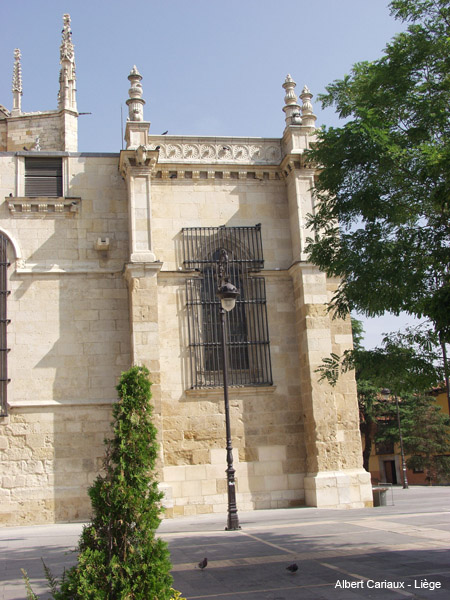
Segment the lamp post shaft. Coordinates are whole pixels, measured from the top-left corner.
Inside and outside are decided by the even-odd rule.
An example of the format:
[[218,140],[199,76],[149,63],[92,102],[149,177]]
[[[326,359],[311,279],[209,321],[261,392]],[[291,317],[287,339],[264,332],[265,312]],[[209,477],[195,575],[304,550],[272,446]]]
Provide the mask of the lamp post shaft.
[[399,404],[397,395],[395,394],[396,407],[397,415],[397,419],[399,434],[400,447],[401,455],[402,466],[403,478],[403,488],[408,489],[407,473],[405,457],[403,443],[403,439],[401,425],[400,415],[399,408]]
[[227,467],[226,471],[227,477],[228,511],[227,525],[226,530],[233,530],[240,529],[239,521],[237,512],[235,482],[235,470],[233,466],[233,459],[229,408],[228,387],[228,356],[226,344],[226,337],[225,310],[222,306],[220,309],[222,334],[222,349],[223,371],[224,402],[225,406],[226,440],[226,451]]

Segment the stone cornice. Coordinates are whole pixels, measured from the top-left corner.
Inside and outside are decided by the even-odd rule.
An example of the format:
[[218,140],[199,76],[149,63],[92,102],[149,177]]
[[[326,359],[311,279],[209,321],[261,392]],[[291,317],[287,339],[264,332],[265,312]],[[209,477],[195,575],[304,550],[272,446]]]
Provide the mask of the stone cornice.
[[79,206],[81,201],[81,197],[6,197],[5,200],[9,209],[11,216],[23,218],[42,218],[73,217],[79,210]]
[[149,136],[148,141],[151,147],[159,150],[158,164],[173,163],[179,164],[240,165],[279,165],[282,157],[281,139],[277,138],[200,137],[194,136]]
[[241,165],[233,164],[204,164],[196,163],[192,164],[186,163],[158,163],[152,173],[152,178],[157,182],[165,182],[174,183],[178,180],[199,182],[215,180],[219,182],[242,180],[255,180],[259,181],[270,180],[278,180],[282,179],[282,175],[278,166],[268,165],[253,165],[245,164]]

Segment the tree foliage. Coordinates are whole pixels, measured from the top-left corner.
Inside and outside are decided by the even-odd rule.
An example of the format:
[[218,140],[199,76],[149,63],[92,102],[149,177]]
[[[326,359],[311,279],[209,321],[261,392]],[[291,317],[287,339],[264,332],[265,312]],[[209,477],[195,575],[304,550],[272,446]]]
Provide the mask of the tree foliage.
[[84,528],[79,543],[78,564],[67,574],[63,592],[63,598],[123,600],[147,599],[169,600],[171,596],[171,567],[167,545],[154,535],[160,523],[162,493],[158,491],[154,471],[158,448],[156,441],[156,429],[151,420],[149,372],[145,367],[134,367],[122,375],[118,388],[120,400],[113,407],[114,422],[112,438],[106,442],[105,474],[99,476],[89,491],[94,515],[91,523]]
[[[441,412],[440,407],[435,404],[433,399],[423,394],[404,394],[399,403],[399,412],[401,423],[404,451],[409,456],[406,462],[408,468],[424,471],[430,484],[450,481],[450,418]],[[376,436],[377,442],[384,442],[399,443],[399,432],[395,402],[391,400],[380,403],[380,412],[383,416],[383,426],[379,427]]]
[[[326,379],[331,385],[335,385],[341,373],[354,370],[357,384],[366,381],[378,389],[388,387],[398,395],[406,394],[416,391],[423,391],[431,388],[441,382],[444,371],[439,350],[439,344],[437,335],[423,324],[416,327],[407,327],[403,333],[399,332],[385,335],[381,346],[369,350],[364,348],[361,341],[355,341],[363,335],[357,331],[357,337],[353,336],[354,344],[353,348],[345,351],[342,355],[332,354],[328,357],[323,359],[322,364],[318,369],[322,380]],[[361,322],[352,318],[352,328],[359,327]]]
[[308,217],[315,234],[308,247],[311,260],[329,275],[343,278],[332,303],[339,314],[347,314],[351,308],[369,316],[382,315],[386,310],[397,314],[402,311],[431,320],[443,340],[450,341],[450,132],[450,0],[393,0],[390,5],[393,16],[409,23],[407,31],[399,34],[387,45],[383,56],[375,62],[364,62],[354,65],[350,74],[328,86],[327,93],[321,96],[322,106],[334,106],[340,117],[347,120],[343,127],[319,130],[317,142],[308,154],[308,160],[321,167],[314,189],[317,202],[314,215]]
[[[47,569],[46,574],[52,596],[56,600],[169,600],[181,596],[172,587],[171,566],[167,544],[155,535],[160,522],[162,493],[158,491],[154,472],[158,449],[156,438],[156,429],[151,420],[150,390],[149,371],[144,367],[134,367],[123,374],[117,387],[120,399],[113,407],[113,437],[105,441],[106,447],[104,474],[99,475],[89,491],[93,512],[93,519],[83,530],[79,541],[77,564],[64,574],[58,590],[58,583]],[[28,598],[38,598],[32,591],[28,577],[24,571]]]
[[[318,370],[321,375],[319,380],[327,380],[333,387],[342,373],[351,370],[355,370],[360,421],[360,429],[363,440],[363,466],[369,472],[369,460],[374,442],[392,441],[399,442],[399,434],[395,403],[387,403],[383,401],[382,389],[388,387],[394,395],[405,401],[400,403],[400,412],[406,414],[408,451],[414,454],[416,462],[427,461],[428,466],[434,458],[434,454],[449,452],[450,432],[448,428],[446,417],[440,414],[432,399],[424,397],[424,393],[442,381],[443,371],[439,349],[439,342],[435,333],[425,326],[409,327],[404,332],[385,335],[381,347],[369,350],[363,347],[363,330],[361,321],[352,318],[353,348],[345,351],[342,355],[332,354],[323,360]],[[429,451],[424,454],[425,444],[421,447],[418,442],[426,434]],[[418,424],[428,417],[429,428],[426,433]],[[380,427],[380,422],[390,427],[386,428]],[[430,471],[437,473],[436,469],[429,466]],[[441,460],[445,466],[448,459]],[[444,472],[441,467],[440,476]]]

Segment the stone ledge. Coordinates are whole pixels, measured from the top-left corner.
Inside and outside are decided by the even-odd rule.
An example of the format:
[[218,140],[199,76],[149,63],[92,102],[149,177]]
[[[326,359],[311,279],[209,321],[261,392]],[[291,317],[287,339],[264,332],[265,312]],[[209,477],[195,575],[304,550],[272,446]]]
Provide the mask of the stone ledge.
[[118,401],[116,398],[111,400],[99,399],[74,399],[63,402],[59,402],[54,400],[32,401],[18,401],[9,403],[9,409],[18,409],[25,408],[27,409],[32,408],[39,409],[43,407],[57,407],[61,408],[70,407],[77,407],[96,406],[103,405],[110,406]]
[[76,197],[5,197],[5,203],[6,201],[12,217],[29,218],[59,218],[57,217],[72,218],[78,211],[81,198]]
[[[278,386],[229,386],[228,390],[230,398],[232,399],[242,395],[268,394],[273,394],[276,390]],[[187,396],[212,397],[223,397],[224,392],[222,387],[215,388],[208,388],[188,389],[184,391]]]

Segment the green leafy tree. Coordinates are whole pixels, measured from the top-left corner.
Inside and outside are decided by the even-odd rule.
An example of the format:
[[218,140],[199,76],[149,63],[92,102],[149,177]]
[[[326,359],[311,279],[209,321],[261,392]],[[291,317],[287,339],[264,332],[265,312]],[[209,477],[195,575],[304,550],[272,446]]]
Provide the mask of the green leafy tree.
[[439,338],[448,373],[445,344],[450,341],[450,180],[450,0],[391,0],[390,7],[394,17],[409,24],[407,30],[397,35],[386,47],[380,60],[355,64],[349,75],[330,84],[321,99],[323,106],[334,106],[340,117],[347,120],[343,126],[319,130],[317,142],[308,154],[308,160],[320,167],[314,190],[317,202],[314,214],[309,216],[309,223],[315,234],[308,247],[311,260],[329,275],[341,277],[341,282],[331,303],[341,316],[353,309],[368,316],[382,315],[386,310],[398,315],[401,311],[430,320]]
[[[399,413],[401,421],[403,443],[405,454],[409,456],[406,462],[408,468],[423,470],[429,483],[446,483],[450,481],[450,418],[441,412],[440,407],[435,404],[433,399],[422,394],[404,395],[399,400]],[[377,434],[377,442],[399,443],[399,434],[395,401],[389,402],[381,402],[383,417],[383,427],[379,427]]]
[[369,462],[373,444],[375,439],[378,417],[378,400],[380,393],[380,389],[379,385],[374,384],[370,377],[366,375],[360,367],[363,367],[364,349],[363,345],[364,331],[362,322],[352,317],[351,321],[352,325],[353,347],[354,352],[358,352],[358,364],[353,365],[356,371],[355,375],[357,382],[357,393],[360,421],[360,429],[363,441],[363,466],[365,470],[369,472]]
[[77,564],[66,573],[59,592],[53,591],[54,599],[101,600],[169,600],[173,596],[170,558],[166,543],[154,535],[160,522],[162,493],[158,491],[154,471],[158,448],[156,441],[156,429],[151,420],[150,389],[149,373],[145,367],[134,367],[123,374],[117,388],[120,399],[113,407],[113,437],[106,441],[106,455],[103,474],[99,476],[89,490],[93,511],[92,522],[84,527],[79,543]]
[[374,441],[376,436],[379,410],[378,402],[380,390],[378,386],[374,385],[369,381],[360,379],[357,385],[357,391],[360,421],[360,429],[363,440],[363,466],[365,470],[369,472],[369,461]]
[[[405,333],[397,333],[385,336],[381,347],[370,350],[365,349],[362,344],[363,330],[361,321],[352,318],[353,348],[345,351],[342,355],[332,354],[324,360],[319,370],[321,380],[326,379],[331,385],[335,385],[341,373],[351,370],[355,371],[360,419],[360,429],[363,440],[363,466],[368,471],[372,446],[375,441],[398,441],[398,427],[396,418],[391,422],[391,405],[382,402],[382,389],[388,386],[398,397],[411,397],[410,406],[414,407],[414,400],[419,397],[412,393],[429,389],[441,381],[443,371],[438,362],[439,357],[436,338],[432,331],[421,326],[407,329]],[[384,439],[384,429],[380,428],[380,422],[393,425],[387,430],[392,438]],[[418,406],[418,415],[422,413],[423,405]],[[445,423],[441,422],[442,429],[445,430]],[[436,422],[436,432],[440,424]]]

